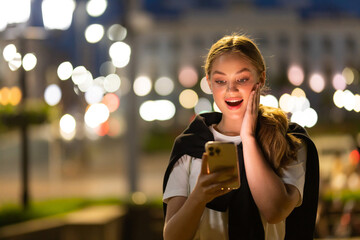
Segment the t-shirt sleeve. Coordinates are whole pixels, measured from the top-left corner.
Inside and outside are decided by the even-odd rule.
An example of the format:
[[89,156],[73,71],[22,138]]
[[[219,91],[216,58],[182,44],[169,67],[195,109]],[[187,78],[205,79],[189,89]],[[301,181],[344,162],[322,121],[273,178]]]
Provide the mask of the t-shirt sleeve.
[[289,184],[294,186],[299,190],[301,197],[297,205],[298,206],[302,205],[303,193],[304,186],[305,180],[306,163],[307,159],[307,147],[305,142],[303,142],[301,147],[298,152],[297,156],[297,160],[292,162],[287,166],[283,169],[283,174],[284,174],[282,178],[284,182],[284,183]]
[[167,203],[168,199],[172,197],[179,196],[183,196],[187,197],[188,196],[189,188],[189,179],[190,163],[191,157],[188,155],[183,155],[175,164],[169,176],[168,180],[163,196],[163,203]]

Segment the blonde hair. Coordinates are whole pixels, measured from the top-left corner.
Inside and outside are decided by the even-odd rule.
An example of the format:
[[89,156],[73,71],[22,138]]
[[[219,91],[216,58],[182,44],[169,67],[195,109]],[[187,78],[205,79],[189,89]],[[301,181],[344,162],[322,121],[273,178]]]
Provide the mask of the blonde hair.
[[[281,109],[268,107],[260,105],[259,108],[257,132],[257,139],[262,149],[264,156],[276,173],[280,176],[282,175],[281,169],[287,166],[292,161],[297,159],[297,152],[300,146],[301,141],[288,132],[289,122],[286,114]],[[206,75],[210,76],[213,63],[217,58],[224,54],[238,54],[250,61],[260,74],[266,71],[266,67],[264,59],[257,45],[249,38],[243,35],[238,35],[234,34],[222,38],[212,45],[207,56],[204,67]]]

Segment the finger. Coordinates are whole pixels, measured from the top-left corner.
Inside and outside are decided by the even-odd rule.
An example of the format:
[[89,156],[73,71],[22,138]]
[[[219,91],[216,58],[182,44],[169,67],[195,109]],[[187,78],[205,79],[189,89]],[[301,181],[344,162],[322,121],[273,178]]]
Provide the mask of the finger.
[[203,153],[202,159],[201,170],[201,174],[209,174],[208,165],[208,157],[207,153]]

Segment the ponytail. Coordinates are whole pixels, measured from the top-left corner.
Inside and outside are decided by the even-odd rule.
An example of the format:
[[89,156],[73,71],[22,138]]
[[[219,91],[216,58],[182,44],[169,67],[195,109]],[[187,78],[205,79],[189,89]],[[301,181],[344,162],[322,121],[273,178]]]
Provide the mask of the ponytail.
[[281,169],[287,166],[291,162],[297,159],[297,153],[299,149],[301,144],[301,140],[297,138],[288,132],[289,121],[285,113],[281,109],[264,106],[260,105],[259,109],[258,118],[257,134],[257,138],[262,149],[264,155],[266,159],[269,163],[275,172],[280,176],[282,176],[282,172]]

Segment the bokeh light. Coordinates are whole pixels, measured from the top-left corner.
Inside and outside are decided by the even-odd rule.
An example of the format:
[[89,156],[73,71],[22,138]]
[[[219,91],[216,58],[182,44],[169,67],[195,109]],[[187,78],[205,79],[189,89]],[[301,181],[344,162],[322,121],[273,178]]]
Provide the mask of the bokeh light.
[[152,83],[149,77],[145,76],[139,76],[139,77],[135,79],[133,86],[134,91],[137,96],[145,96],[149,94],[152,88]]
[[92,43],[96,43],[100,41],[103,37],[105,31],[103,26],[99,24],[90,24],[85,30],[85,37],[87,41],[87,42]]
[[42,10],[43,22],[46,29],[50,29],[67,30],[70,26],[72,21],[73,13],[75,9],[77,3],[73,0],[63,0],[59,1],[49,0],[43,0],[42,5]]
[[360,112],[360,95],[356,94],[355,95],[355,104],[354,111],[356,112]]
[[300,86],[303,83],[304,79],[304,73],[303,69],[300,66],[294,65],[288,69],[288,71],[287,75],[290,82],[292,84],[296,86]]
[[9,104],[10,100],[10,89],[8,87],[4,87],[0,89],[0,103],[1,105],[5,105]]
[[72,77],[71,75],[72,80],[76,85],[81,84],[84,80],[85,82],[87,77],[88,71],[84,66],[79,66],[74,69],[73,68]]
[[13,60],[12,58],[8,63],[10,70],[15,71],[21,67],[22,62],[21,58],[22,58],[20,53],[15,53],[14,58],[13,56]]
[[109,54],[112,60],[113,65],[118,68],[126,67],[129,62],[130,61],[131,49],[129,45],[123,42],[116,42],[112,44],[109,49]]
[[35,67],[37,63],[37,59],[36,57],[33,53],[30,53],[26,54],[23,58],[23,62],[22,64],[25,71],[30,71],[35,68]]
[[221,112],[221,111],[217,105],[216,102],[213,102],[213,108],[215,112]]
[[346,67],[342,72],[342,76],[344,77],[347,84],[350,85],[352,84],[355,78],[355,76],[354,71],[350,68]]
[[292,91],[291,96],[299,97],[303,97],[306,98],[306,94],[305,91],[300,88],[296,88]]
[[186,88],[190,88],[196,85],[196,84],[198,80],[198,75],[196,71],[193,67],[189,66],[184,66],[186,67],[182,67],[179,72],[179,76],[178,76],[180,84]]
[[355,105],[355,95],[349,90],[345,90],[343,94],[344,100],[343,99],[344,104],[344,108],[349,111],[352,111],[354,109]]
[[343,75],[339,73],[338,73],[334,75],[332,82],[332,84],[335,90],[344,90],[346,87],[346,81]]
[[18,105],[20,102],[22,98],[22,93],[18,86],[17,88],[15,85],[15,87],[11,87],[9,91],[9,103],[14,106]]
[[26,22],[30,18],[31,8],[31,0],[17,0],[5,1],[3,0],[2,3],[1,7],[3,8],[1,13],[3,18],[6,19],[7,23],[11,24],[16,23],[22,23]]
[[83,77],[80,83],[77,85],[79,89],[81,92],[85,92],[89,91],[89,90],[94,84],[93,78],[91,73],[88,70],[83,76]]
[[104,93],[102,88],[96,85],[92,85],[85,93],[85,99],[88,104],[92,104],[99,103],[102,101]]
[[116,94],[112,93],[108,93],[103,97],[102,102],[103,103],[107,106],[110,112],[112,112],[116,111],[119,107],[120,103],[120,99],[119,98]]
[[95,128],[99,126],[101,124],[108,120],[110,114],[109,110],[105,104],[101,103],[97,103],[90,105],[85,114],[84,119],[87,126],[91,128]]
[[100,67],[100,74],[104,76],[106,76],[110,74],[114,74],[116,72],[116,68],[111,61],[107,61],[103,63],[102,63]]
[[66,80],[70,78],[73,72],[73,67],[71,63],[67,61],[62,63],[58,66],[57,73],[57,74],[60,80]]
[[59,123],[60,129],[60,133],[62,137],[66,140],[70,140],[73,139],[76,133],[76,122],[75,118],[71,115],[70,114],[66,114],[62,116]]
[[171,94],[173,92],[174,88],[174,81],[171,79],[167,77],[159,77],[155,82],[154,88],[157,94],[161,95],[162,96],[167,96]]
[[207,81],[206,77],[203,77],[200,82],[200,87],[203,92],[210,95],[211,93],[212,95],[212,92]]
[[196,114],[199,114],[205,112],[211,112],[212,110],[212,105],[210,101],[206,98],[200,98],[194,109]]
[[16,53],[17,53],[17,49],[15,45],[13,44],[8,44],[3,50],[3,56],[5,60],[6,61],[8,62],[14,58]]
[[114,92],[118,90],[119,90],[121,83],[120,77],[116,74],[110,74],[105,77],[103,85],[105,90],[108,92]]
[[335,105],[339,108],[343,108],[344,106],[344,99],[343,95],[344,95],[342,90],[338,90],[334,93],[333,97],[333,101]]
[[62,96],[62,94],[61,90],[59,86],[55,84],[50,84],[52,85],[47,86],[44,93],[44,97],[45,101],[48,105],[53,106],[57,105],[60,101]]
[[146,203],[147,202],[147,198],[145,193],[141,192],[134,192],[131,197],[132,200],[134,204],[138,205],[142,205]]
[[278,101],[276,97],[272,95],[269,95],[263,96],[261,94],[260,99],[260,104],[263,104],[261,105],[277,108],[279,105]]
[[189,89],[186,89],[182,91],[179,96],[179,101],[181,105],[185,108],[190,109],[195,107],[198,102],[198,97],[197,93],[193,90]]
[[151,121],[158,120],[162,121],[169,120],[175,115],[176,110],[175,106],[171,101],[167,100],[159,100],[153,101],[149,100],[142,103],[139,109],[139,112],[142,119],[146,121]]
[[325,87],[325,82],[324,77],[317,73],[316,73],[312,75],[311,76],[309,82],[310,87],[314,92],[319,93],[323,91]]
[[86,5],[86,10],[88,14],[92,17],[98,17],[102,15],[105,11],[106,10],[108,5],[107,0],[89,0]]
[[125,39],[127,35],[127,29],[121,25],[119,24],[115,24],[109,27],[107,34],[108,38],[113,41],[121,41]]

